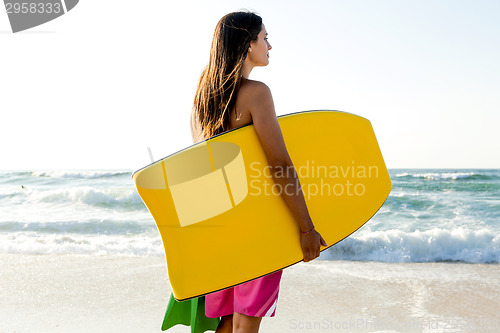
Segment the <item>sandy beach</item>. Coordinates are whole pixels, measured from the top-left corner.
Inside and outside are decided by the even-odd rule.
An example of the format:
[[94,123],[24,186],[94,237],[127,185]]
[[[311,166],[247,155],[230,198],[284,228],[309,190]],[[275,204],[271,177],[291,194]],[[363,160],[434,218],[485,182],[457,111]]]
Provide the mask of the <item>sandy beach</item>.
[[[498,332],[500,315],[500,277],[498,265],[443,263],[390,263],[335,261],[317,261],[310,263],[302,263],[286,269],[283,275],[276,317],[263,319],[260,332]],[[164,258],[158,257],[90,256],[66,255],[11,255],[0,255],[0,333],[23,332],[159,332],[170,291]],[[178,325],[167,332],[190,332],[190,328]]]

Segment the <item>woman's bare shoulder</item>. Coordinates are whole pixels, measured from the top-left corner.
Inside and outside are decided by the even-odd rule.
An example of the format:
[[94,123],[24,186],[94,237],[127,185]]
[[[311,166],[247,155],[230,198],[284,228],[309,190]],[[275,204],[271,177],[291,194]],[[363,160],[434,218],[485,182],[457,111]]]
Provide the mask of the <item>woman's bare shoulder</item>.
[[249,98],[262,97],[271,93],[269,87],[264,83],[260,81],[245,79],[246,80],[242,80],[239,91],[238,96],[247,97]]
[[[268,106],[264,109],[269,109],[269,108],[273,102],[270,88],[264,83],[260,81],[251,80],[245,79],[241,84],[238,94],[238,104],[239,104],[253,113],[257,111],[262,110],[264,106]],[[272,111],[274,111],[274,105],[272,105]]]

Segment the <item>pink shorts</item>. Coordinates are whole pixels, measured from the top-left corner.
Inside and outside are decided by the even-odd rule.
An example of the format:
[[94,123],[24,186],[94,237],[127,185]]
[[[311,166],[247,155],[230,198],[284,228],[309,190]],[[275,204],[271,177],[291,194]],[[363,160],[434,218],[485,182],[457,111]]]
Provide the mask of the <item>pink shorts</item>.
[[270,274],[233,287],[209,294],[205,295],[205,315],[210,318],[214,318],[229,315],[235,312],[254,317],[273,317],[275,314],[279,290],[279,286],[282,274],[282,270]]

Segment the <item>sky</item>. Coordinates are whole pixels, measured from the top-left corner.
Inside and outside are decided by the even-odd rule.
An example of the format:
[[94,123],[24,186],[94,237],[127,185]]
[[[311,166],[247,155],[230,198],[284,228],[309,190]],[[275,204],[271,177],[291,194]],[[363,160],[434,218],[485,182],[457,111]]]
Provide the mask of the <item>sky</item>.
[[157,160],[192,144],[189,128],[189,116],[198,78],[208,61],[210,45],[216,23],[226,13],[243,9],[253,10],[262,16],[272,47],[269,66],[254,69],[250,78],[265,82],[271,89],[278,115],[301,111],[326,109],[345,111],[370,119],[388,168],[500,168],[500,19],[500,2],[496,0],[418,0],[240,1],[92,0],[80,0],[77,6],[66,14],[52,21],[23,32],[12,34],[6,12],[0,12],[0,169],[138,169],[150,163],[148,146]]

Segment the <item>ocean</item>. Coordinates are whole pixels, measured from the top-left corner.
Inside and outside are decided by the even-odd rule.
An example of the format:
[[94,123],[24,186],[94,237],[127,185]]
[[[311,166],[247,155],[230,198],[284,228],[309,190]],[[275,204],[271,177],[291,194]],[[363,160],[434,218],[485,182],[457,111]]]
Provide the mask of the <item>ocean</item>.
[[[151,216],[134,188],[130,170],[12,170],[0,172],[0,254],[69,254],[92,255],[163,256],[164,252],[160,236]],[[393,184],[393,189],[388,199],[376,215],[354,234],[322,253],[319,260],[373,261],[378,262],[455,262],[496,264],[500,262],[500,170],[472,169],[394,169],[389,171]]]

